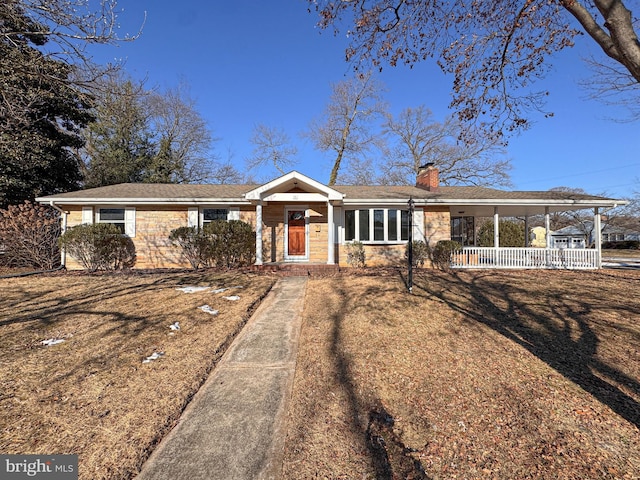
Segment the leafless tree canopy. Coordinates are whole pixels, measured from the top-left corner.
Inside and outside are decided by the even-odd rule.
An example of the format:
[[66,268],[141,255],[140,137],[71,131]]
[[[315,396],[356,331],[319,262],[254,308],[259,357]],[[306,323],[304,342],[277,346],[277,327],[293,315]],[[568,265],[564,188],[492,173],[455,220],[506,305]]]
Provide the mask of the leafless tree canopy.
[[280,174],[284,174],[288,168],[295,164],[295,157],[297,154],[297,148],[291,143],[291,139],[284,130],[262,124],[258,124],[254,128],[253,134],[250,141],[254,146],[252,157],[247,160],[247,166],[248,170],[256,169],[263,166],[275,168]]
[[372,147],[375,143],[377,137],[372,131],[372,122],[384,112],[385,108],[381,95],[382,87],[373,77],[371,73],[366,73],[333,85],[332,96],[322,117],[313,121],[306,134],[318,150],[332,152],[336,154],[328,184],[335,185],[343,160],[354,159]]
[[195,183],[208,181],[212,174],[212,163],[215,159],[212,154],[211,145],[214,140],[206,123],[198,111],[195,100],[190,96],[188,86],[184,83],[175,88],[162,92],[152,91],[147,98],[148,113],[150,120],[150,127],[160,148],[157,156],[162,156],[169,166],[163,178],[149,179],[149,181],[158,181],[176,183]]
[[394,184],[413,184],[420,166],[432,162],[438,167],[440,184],[448,185],[510,186],[509,171],[511,167],[502,146],[494,140],[478,135],[472,142],[466,135],[466,141],[460,141],[462,128],[458,120],[450,116],[443,122],[434,121],[432,113],[424,105],[414,109],[410,108],[404,109],[395,119],[391,114],[387,114],[384,126],[390,145],[382,170],[381,183]]
[[461,120],[481,128],[486,134],[498,136],[505,132],[527,128],[530,110],[541,110],[546,92],[531,89],[532,80],[545,75],[549,67],[549,56],[572,45],[577,34],[585,33],[596,43],[611,62],[625,72],[626,83],[611,86],[637,88],[640,81],[640,45],[636,30],[637,22],[623,0],[526,0],[519,2],[507,0],[484,1],[470,0],[419,0],[410,2],[403,0],[354,0],[348,1],[308,0],[320,16],[319,25],[324,28],[332,26],[338,31],[345,23],[351,43],[346,53],[347,59],[380,66],[384,63],[410,65],[434,57],[444,72],[453,75],[453,99],[451,103]]

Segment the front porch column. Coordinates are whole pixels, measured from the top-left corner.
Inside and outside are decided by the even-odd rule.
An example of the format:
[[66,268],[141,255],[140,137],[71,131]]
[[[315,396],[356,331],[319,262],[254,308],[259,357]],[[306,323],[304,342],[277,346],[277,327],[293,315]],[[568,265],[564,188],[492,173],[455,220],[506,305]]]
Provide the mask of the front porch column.
[[328,235],[327,233],[328,241],[327,251],[328,253],[327,264],[332,265],[335,263],[334,244],[334,235],[335,231],[334,218],[334,208],[331,201],[327,201],[327,221]]
[[550,222],[549,207],[545,207],[545,239],[546,247],[544,247],[548,249],[551,248],[551,241],[550,226]]
[[498,207],[494,207],[494,247],[496,250],[499,249],[499,220]]
[[601,229],[601,217],[599,213],[599,208],[595,206],[594,211],[594,219],[595,247],[597,252],[596,265],[598,269],[602,268],[602,252]]
[[524,225],[525,233],[525,248],[531,247],[530,246],[530,242],[529,223],[529,216],[525,215]]
[[263,202],[259,201],[256,206],[256,256],[255,265],[262,265],[263,261],[262,250],[263,252],[262,231],[263,222],[262,215],[262,203]]

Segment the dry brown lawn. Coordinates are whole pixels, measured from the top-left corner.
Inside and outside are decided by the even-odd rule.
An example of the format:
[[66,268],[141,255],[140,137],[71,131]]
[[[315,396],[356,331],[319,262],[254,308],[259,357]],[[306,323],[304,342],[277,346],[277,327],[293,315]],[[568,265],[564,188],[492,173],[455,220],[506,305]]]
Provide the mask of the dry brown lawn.
[[[80,275],[66,274],[0,279],[0,452],[8,454],[78,454],[80,480],[129,478],[136,473],[151,449],[174,425],[184,407],[219,359],[221,353],[243,325],[254,305],[268,292],[274,281],[272,277],[247,274],[206,272],[198,273]],[[175,288],[187,285],[210,286],[216,288],[242,286],[222,292],[183,293]],[[197,309],[205,303],[220,311],[216,317]],[[42,346],[41,341],[54,338],[66,340],[54,346]],[[159,359],[146,363],[142,361],[155,352],[165,352]],[[168,326],[179,321],[180,331],[172,332]],[[230,295],[240,296],[238,301],[224,300]]]
[[444,479],[640,479],[640,271],[572,272],[553,271],[444,273],[424,270],[415,277],[414,296],[407,295],[401,275],[385,273],[309,280],[293,396],[289,415],[284,467],[284,479],[400,479],[421,478]]

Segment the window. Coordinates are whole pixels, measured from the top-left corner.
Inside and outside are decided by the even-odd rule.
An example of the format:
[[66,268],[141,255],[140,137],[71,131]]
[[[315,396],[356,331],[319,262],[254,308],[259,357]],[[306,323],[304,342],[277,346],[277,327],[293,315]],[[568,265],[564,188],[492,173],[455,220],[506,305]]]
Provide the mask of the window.
[[206,224],[216,220],[228,220],[228,209],[210,208],[204,208],[203,211],[203,226]]
[[398,210],[388,210],[387,237],[388,241],[396,241],[398,238]]
[[359,229],[359,233],[358,238],[361,241],[370,241],[370,233],[369,216],[370,210],[360,210],[355,213],[359,219],[358,225]]
[[475,220],[473,216],[466,216],[464,217],[451,217],[451,240],[459,243],[464,246],[475,245],[474,235],[475,231]]
[[409,212],[407,211],[401,211],[401,240],[406,241],[408,241],[409,235]]
[[385,243],[403,241],[408,241],[409,225],[409,211],[392,209],[361,209],[359,210],[345,210],[344,241],[357,241],[375,243]]
[[188,207],[187,212],[187,225],[190,227],[201,228],[212,221],[221,220],[227,221],[232,220],[240,220],[240,209],[237,207],[220,208],[211,206],[212,207],[199,207]]
[[99,223],[110,223],[116,226],[121,232],[123,235],[125,232],[125,208],[99,208]]

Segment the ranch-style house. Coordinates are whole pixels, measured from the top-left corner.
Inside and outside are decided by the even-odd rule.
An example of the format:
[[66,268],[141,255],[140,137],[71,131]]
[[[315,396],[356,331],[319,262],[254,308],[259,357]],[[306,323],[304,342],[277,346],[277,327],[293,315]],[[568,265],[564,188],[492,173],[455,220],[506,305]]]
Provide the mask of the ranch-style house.
[[[40,197],[36,201],[54,207],[61,213],[63,230],[78,224],[103,222],[116,224],[133,241],[136,251],[136,268],[179,268],[189,266],[179,250],[168,239],[171,230],[181,226],[201,227],[208,222],[218,219],[239,219],[251,224],[256,233],[255,265],[298,263],[347,266],[346,245],[357,240],[364,244],[368,266],[403,264],[410,223],[413,240],[423,240],[433,247],[440,240],[456,240],[464,247],[452,256],[452,267],[461,268],[599,268],[601,264],[600,239],[594,242],[596,248],[554,249],[549,234],[545,247],[499,248],[498,221],[500,217],[518,217],[545,216],[548,233],[550,213],[591,208],[599,235],[600,213],[625,202],[596,196],[552,191],[508,191],[474,186],[439,186],[437,167],[429,163],[420,169],[415,186],[328,186],[296,171],[285,174],[263,185],[185,184],[121,184]],[[475,247],[475,218],[494,217],[494,247]],[[62,263],[69,269],[80,268],[79,264],[63,253]]]

